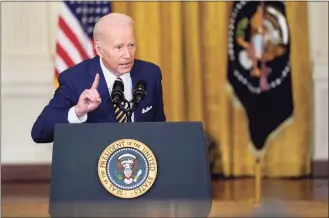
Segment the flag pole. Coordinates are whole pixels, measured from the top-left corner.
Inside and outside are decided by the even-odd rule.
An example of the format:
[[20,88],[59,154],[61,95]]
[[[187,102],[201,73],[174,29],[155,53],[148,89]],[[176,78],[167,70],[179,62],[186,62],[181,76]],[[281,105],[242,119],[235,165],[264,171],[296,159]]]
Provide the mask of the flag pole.
[[[256,153],[255,164],[255,185],[254,189],[255,193],[255,206],[260,206],[261,202],[262,190],[262,156],[257,154]],[[258,150],[257,152],[259,152]]]
[[251,205],[256,207],[260,207],[261,206],[262,198],[262,171],[264,151],[262,150],[257,150],[252,144],[251,146],[253,150],[254,158],[255,162],[254,163],[254,182],[253,197],[249,198],[247,200],[243,200],[239,202],[244,205],[246,205],[244,204]]
[[[262,192],[262,161],[264,153],[264,152],[261,151],[265,148],[263,146],[260,150],[256,150],[255,159],[255,204],[256,206],[260,206],[261,202]],[[260,86],[261,90],[267,90],[268,86],[266,76],[267,76],[265,70],[265,63],[263,57],[261,60],[261,71],[260,69],[261,74],[259,79],[260,81]],[[261,0],[260,4],[262,12],[262,24],[264,24],[265,16],[265,3]],[[262,34],[263,42],[263,48],[265,47],[264,36],[264,31],[262,31],[261,36]]]
[[[262,190],[262,163],[264,152],[262,147],[259,151],[258,149],[255,145],[251,145],[253,148],[255,161],[254,166],[254,197],[250,200],[248,200],[248,202],[255,206],[260,206],[261,204]],[[261,56],[261,66],[259,78],[259,84],[261,91],[266,91],[268,87],[266,76],[266,67],[264,59]],[[261,16],[262,21],[262,25],[263,25],[265,18],[265,5],[264,1],[260,1],[260,5],[262,12],[262,18]],[[262,29],[261,33],[262,39],[262,43],[263,43],[262,47],[263,49],[265,45],[264,38],[264,32]],[[263,54],[264,50],[263,50],[262,55],[263,57]]]

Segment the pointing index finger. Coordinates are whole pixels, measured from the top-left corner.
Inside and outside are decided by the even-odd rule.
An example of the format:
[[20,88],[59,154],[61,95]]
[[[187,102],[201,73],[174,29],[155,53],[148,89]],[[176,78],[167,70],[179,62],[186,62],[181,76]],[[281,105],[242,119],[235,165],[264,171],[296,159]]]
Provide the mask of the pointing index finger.
[[99,84],[99,74],[97,73],[95,77],[95,79],[92,85],[91,89],[97,89],[97,88]]

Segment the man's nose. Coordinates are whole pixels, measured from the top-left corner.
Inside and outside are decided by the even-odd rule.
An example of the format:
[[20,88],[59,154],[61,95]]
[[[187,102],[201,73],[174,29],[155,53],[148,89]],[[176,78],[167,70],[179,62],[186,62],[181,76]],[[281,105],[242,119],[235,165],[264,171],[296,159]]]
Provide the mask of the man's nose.
[[126,46],[123,51],[123,57],[128,59],[129,57],[130,59],[131,55],[129,50]]

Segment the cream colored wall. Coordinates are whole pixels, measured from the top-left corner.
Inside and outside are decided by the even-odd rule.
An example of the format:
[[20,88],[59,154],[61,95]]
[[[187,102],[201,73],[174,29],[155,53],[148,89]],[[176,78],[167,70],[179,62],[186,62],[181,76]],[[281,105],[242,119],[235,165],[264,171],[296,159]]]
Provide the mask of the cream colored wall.
[[30,137],[30,133],[33,123],[45,104],[47,104],[53,93],[54,89],[52,82],[55,34],[56,30],[58,2],[49,3],[45,2],[5,2],[1,4],[1,33],[2,61],[1,95],[2,99],[1,104],[1,159],[2,163],[11,164],[19,164],[51,163],[52,144],[35,144]]
[[328,2],[308,2],[309,14],[309,28],[311,52],[313,67],[314,95],[314,132],[314,153],[313,158],[319,160],[328,159]]
[[328,2],[308,2],[309,18],[309,31],[311,51],[311,55],[313,60],[316,64],[324,65],[328,65]]
[[[1,87],[1,160],[3,164],[24,164],[51,163],[52,144],[35,144],[30,137],[30,133],[33,123],[45,104],[47,104],[52,95],[54,90],[52,82],[53,72],[53,61],[55,44],[55,36],[57,25],[58,2],[3,2],[1,9],[1,33],[2,59],[1,72],[2,70]],[[315,110],[316,127],[314,158],[319,159],[328,159],[328,109],[327,105],[328,89],[328,2],[311,2],[309,6],[310,17],[309,22],[312,59],[314,63],[315,99],[317,106]]]

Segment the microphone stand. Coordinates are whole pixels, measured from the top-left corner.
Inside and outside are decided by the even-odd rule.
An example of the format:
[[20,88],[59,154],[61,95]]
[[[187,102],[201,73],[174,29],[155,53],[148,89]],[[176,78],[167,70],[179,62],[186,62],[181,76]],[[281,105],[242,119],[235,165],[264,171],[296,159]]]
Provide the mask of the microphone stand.
[[131,106],[131,102],[130,102],[126,100],[126,103],[129,105],[127,106],[129,107],[125,108],[125,112],[127,117],[127,122],[132,122],[131,117],[132,117],[132,113],[134,112],[132,107]]
[[[120,104],[123,102],[119,102],[118,104],[120,109],[124,111],[127,117],[127,122],[132,122],[131,117],[132,117],[132,113],[134,113],[136,109],[139,102],[135,101],[135,99],[132,99],[132,101],[129,101],[124,98],[123,101],[125,103],[124,105]],[[129,106],[125,107],[126,104]]]

